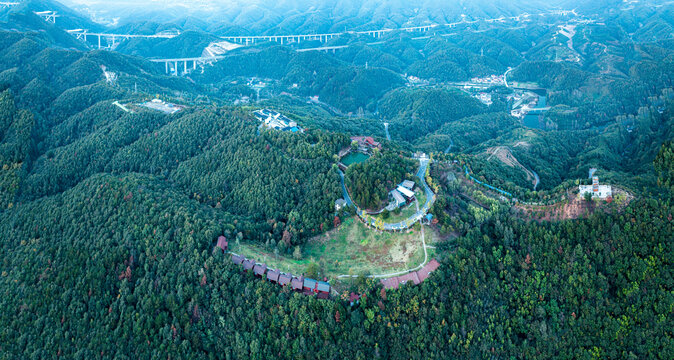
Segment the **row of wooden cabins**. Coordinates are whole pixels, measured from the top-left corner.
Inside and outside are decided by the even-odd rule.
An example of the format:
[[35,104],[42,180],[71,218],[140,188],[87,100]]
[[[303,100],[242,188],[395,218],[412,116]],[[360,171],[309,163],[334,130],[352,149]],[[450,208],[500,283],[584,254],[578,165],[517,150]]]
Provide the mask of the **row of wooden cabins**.
[[266,279],[281,286],[290,286],[293,291],[301,292],[306,295],[316,295],[321,299],[325,299],[329,298],[330,288],[329,282],[319,281],[302,276],[298,277],[288,273],[284,273],[277,269],[268,269],[266,264],[262,264],[233,253],[231,259],[234,264],[242,266],[245,272],[251,271],[255,276]]
[[399,286],[411,281],[413,284],[417,285],[429,277],[430,273],[435,270],[440,266],[439,262],[435,259],[431,259],[426,265],[417,271],[415,271],[399,276],[381,280],[383,287],[387,289],[398,289]]

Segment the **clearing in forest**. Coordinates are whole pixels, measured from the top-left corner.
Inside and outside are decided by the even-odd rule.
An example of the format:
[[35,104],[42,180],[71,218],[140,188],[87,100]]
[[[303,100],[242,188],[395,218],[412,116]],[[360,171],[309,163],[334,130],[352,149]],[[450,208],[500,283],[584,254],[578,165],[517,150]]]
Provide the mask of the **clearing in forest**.
[[[527,180],[531,181],[535,186],[536,182],[536,177],[533,172],[522,165],[514,156],[508,147],[502,146],[487,148],[486,152],[489,156],[486,161],[491,161],[493,157],[495,157],[507,166],[512,167],[518,168],[525,172],[527,177]],[[516,146],[520,144],[526,146],[524,142],[519,142]]]
[[633,200],[634,196],[628,192],[614,186],[613,189],[614,196],[609,200],[602,200],[596,199],[588,201],[583,198],[578,196],[577,192],[569,192],[567,196],[568,201],[559,202],[551,205],[534,205],[516,204],[514,207],[522,217],[527,217],[532,216],[534,219],[542,221],[554,221],[574,219],[586,217],[596,211],[609,211],[616,208],[621,210]]
[[[424,259],[424,252],[422,246],[421,231],[412,230],[401,233],[381,232],[368,228],[360,221],[353,217],[344,220],[339,227],[309,240],[302,248],[302,260],[295,260],[291,255],[285,256],[277,256],[271,251],[266,251],[255,245],[248,244],[234,245],[232,251],[239,254],[257,261],[266,263],[268,267],[275,268],[298,275],[305,273],[308,265],[312,262],[316,263],[323,269],[324,273],[319,275],[335,279],[338,275],[353,274],[380,274],[406,270],[420,265]],[[434,231],[425,231],[427,245],[433,243],[437,237]],[[428,249],[430,258],[432,249]]]

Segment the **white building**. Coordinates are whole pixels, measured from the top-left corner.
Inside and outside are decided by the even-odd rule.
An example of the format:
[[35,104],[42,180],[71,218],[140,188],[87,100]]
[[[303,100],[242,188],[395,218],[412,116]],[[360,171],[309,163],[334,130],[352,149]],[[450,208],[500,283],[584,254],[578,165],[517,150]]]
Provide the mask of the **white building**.
[[406,197],[407,199],[411,199],[414,198],[414,192],[402,186],[398,186],[396,190]]
[[342,209],[346,207],[347,203],[345,199],[340,198],[335,201],[335,209],[336,211],[340,211]]
[[593,198],[605,199],[612,196],[612,189],[610,185],[599,185],[598,177],[592,177],[593,183],[592,185],[579,185],[579,196],[584,197],[586,193],[590,193]]
[[409,180],[404,180],[400,185],[410,190],[414,190],[415,184],[413,181]]
[[276,111],[268,109],[261,109],[252,113],[259,121],[263,122],[266,127],[279,130],[296,132],[299,131],[303,131],[298,125],[295,121],[293,121],[284,115]]
[[173,114],[178,112],[185,108],[183,106],[165,102],[159,99],[153,99],[153,100],[139,105],[147,108],[163,112],[167,114]]
[[390,193],[391,199],[389,206],[386,207],[387,210],[391,211],[406,204],[406,201],[403,197],[400,192],[396,190],[392,190]]

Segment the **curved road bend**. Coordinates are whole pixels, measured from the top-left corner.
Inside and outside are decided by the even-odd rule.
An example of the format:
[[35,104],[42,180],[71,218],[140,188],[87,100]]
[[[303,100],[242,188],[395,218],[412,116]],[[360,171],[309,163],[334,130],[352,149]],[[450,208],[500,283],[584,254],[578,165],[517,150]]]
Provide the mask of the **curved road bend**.
[[[416,174],[424,188],[426,197],[426,201],[421,209],[417,209],[417,212],[405,220],[395,223],[385,223],[383,226],[384,230],[402,230],[408,227],[408,222],[414,223],[420,220],[430,209],[435,200],[435,195],[425,181],[425,175],[430,159],[424,158],[419,160],[420,164],[419,170]],[[344,183],[344,173],[340,170],[338,170],[340,177],[344,198],[348,205],[355,205],[349,195]],[[370,219],[370,225],[374,225],[375,219]],[[358,214],[362,216],[363,212],[357,208]]]
[[[434,247],[426,245],[425,241],[425,237],[424,228],[422,224],[421,229],[421,236],[422,244],[424,252],[424,260],[421,264],[414,268],[409,269],[392,273],[371,275],[366,276],[369,278],[388,278],[392,277],[406,274],[415,271],[419,270],[427,264],[428,260],[428,255],[427,248],[434,248]],[[348,275],[344,274],[342,275],[338,275],[337,278],[347,278],[349,277],[354,278],[360,275]],[[415,201],[418,212],[419,208],[418,201]]]
[[[420,166],[417,174],[424,188],[426,195],[426,202],[420,211],[418,200],[415,201],[417,212],[405,221],[393,224],[384,224],[384,228],[387,230],[396,230],[406,228],[407,221],[412,220],[415,222],[421,219],[428,211],[434,202],[435,201],[434,194],[428,185],[425,180],[425,173],[430,161],[428,158],[423,158],[419,160],[420,162]],[[421,264],[414,268],[393,273],[372,275],[367,276],[370,278],[387,278],[406,274],[410,272],[419,270],[428,263],[428,257],[427,246],[425,242],[425,236],[424,227],[421,225],[421,235],[422,245],[424,252],[424,260]],[[350,205],[356,205],[352,202],[344,183],[344,173],[340,170],[338,170],[345,201]],[[357,277],[359,275],[339,275],[337,278]],[[374,225],[374,220],[372,220],[370,224]]]

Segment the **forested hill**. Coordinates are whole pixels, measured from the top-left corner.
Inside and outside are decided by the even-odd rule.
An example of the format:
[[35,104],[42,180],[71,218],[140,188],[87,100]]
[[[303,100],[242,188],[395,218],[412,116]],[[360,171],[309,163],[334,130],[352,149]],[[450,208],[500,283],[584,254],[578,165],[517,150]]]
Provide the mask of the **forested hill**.
[[445,124],[487,111],[486,107],[477,100],[466,94],[454,89],[398,89],[386,94],[379,103],[379,109],[383,118],[391,120],[391,133],[400,135],[405,140],[410,141],[433,132]]
[[[47,33],[53,33],[59,30],[65,35],[59,39],[67,37],[74,41],[64,30],[75,29],[88,29],[93,32],[102,30],[104,27],[98,24],[79,12],[74,10],[58,1],[52,0],[24,0],[20,1],[9,1],[19,3],[13,6],[2,6],[0,9],[0,28],[8,27],[8,29],[21,30],[35,30],[40,29]],[[57,24],[47,23],[33,12],[56,11],[59,16]]]
[[[131,174],[119,176],[95,175],[62,194],[17,206],[0,216],[0,230],[5,236],[0,249],[2,260],[0,322],[5,330],[0,335],[5,356],[66,357],[191,357],[200,356],[255,357],[390,358],[394,359],[499,356],[537,359],[560,358],[670,358],[674,350],[671,332],[672,241],[674,206],[665,198],[640,201],[627,208],[623,214],[598,214],[584,221],[548,224],[514,222],[504,210],[457,240],[455,252],[443,247],[442,265],[427,282],[395,291],[379,290],[370,285],[358,307],[350,307],[342,300],[324,301],[283,290],[245,274],[218,253],[211,254],[212,240],[219,234],[241,230],[232,217],[179,194],[154,176]],[[672,169],[670,156],[664,154],[662,169]]]
[[[245,5],[233,0],[220,11],[176,13],[176,7],[130,16],[117,30],[150,33],[174,28],[184,32],[171,40],[125,42],[115,51],[88,50],[59,26],[46,23],[32,12],[56,5],[49,0],[33,0],[0,12],[0,41],[0,359],[466,359],[674,359],[674,99],[671,7],[611,0],[578,6],[584,13],[571,25],[570,14],[528,19],[514,23],[474,21],[450,29],[453,33],[396,33],[375,39],[351,33],[329,44],[350,45],[335,53],[301,52],[301,45],[260,43],[230,52],[225,59],[180,76],[167,76],[165,67],[137,56],[191,54],[223,33],[258,33],[383,28],[435,21],[518,14],[548,10],[549,4],[486,0],[450,4],[441,12],[443,2],[307,1]],[[400,232],[376,231],[359,222],[352,207],[336,210],[336,200],[343,197],[338,164],[353,135],[371,136],[381,143],[345,170],[345,185],[360,208],[385,207],[389,190],[403,179],[414,179],[419,163],[411,154],[425,150],[430,158],[424,180],[433,188],[432,220]],[[245,272],[214,244],[225,235],[231,250],[278,269],[331,282],[329,299],[307,296]],[[435,258],[441,265],[420,284],[409,281],[394,290],[383,288],[379,278]],[[542,101],[528,89],[546,94],[550,109],[535,129],[510,113],[513,98]],[[615,198],[581,200],[578,184],[587,184],[589,167],[596,167],[602,183],[614,186]],[[252,115],[265,106],[298,123],[281,130],[266,126]],[[538,206],[556,210],[581,201],[579,213],[556,221],[538,215]],[[500,187],[532,205],[502,197],[472,179]],[[388,217],[418,216],[411,205]],[[76,16],[62,26],[90,28]],[[515,90],[499,78],[511,67],[507,80],[520,83]],[[314,6],[311,13],[292,12],[298,6]]]
[[[148,100],[147,96],[134,95],[135,88],[173,93],[178,91],[199,92],[201,88],[186,80],[162,75],[148,61],[111,52],[97,51],[85,53],[50,48],[47,41],[32,35],[9,33],[3,41],[5,62],[0,63],[0,83],[5,89],[0,106],[5,114],[4,157],[2,204],[6,207],[34,200],[70,189],[94,174],[137,172],[161,176],[179,191],[213,207],[244,216],[257,231],[245,233],[246,238],[274,246],[282,241],[284,250],[332,226],[331,212],[335,201],[340,195],[338,176],[332,169],[333,154],[350,142],[346,136],[317,130],[298,135],[258,130],[256,121],[243,109],[192,106],[175,115],[166,115],[138,107],[134,113],[127,113],[112,103],[118,101],[129,105]],[[101,65],[119,75],[115,84],[106,84]],[[311,196],[312,201],[305,201],[304,196]]]
[[359,110],[375,108],[375,100],[388,91],[403,84],[403,77],[390,70],[378,67],[366,68],[351,65],[321,52],[298,52],[286,47],[272,45],[253,51],[233,54],[209,67],[201,74],[195,74],[194,77],[197,82],[222,86],[225,81],[232,77],[259,77],[279,80],[283,90],[305,97],[314,96],[344,112],[355,112]]
[[131,40],[123,43],[114,50],[124,53],[149,58],[173,58],[200,57],[205,48],[211,43],[222,39],[212,35],[194,31],[185,31],[175,38],[167,39],[146,39],[140,38]]

